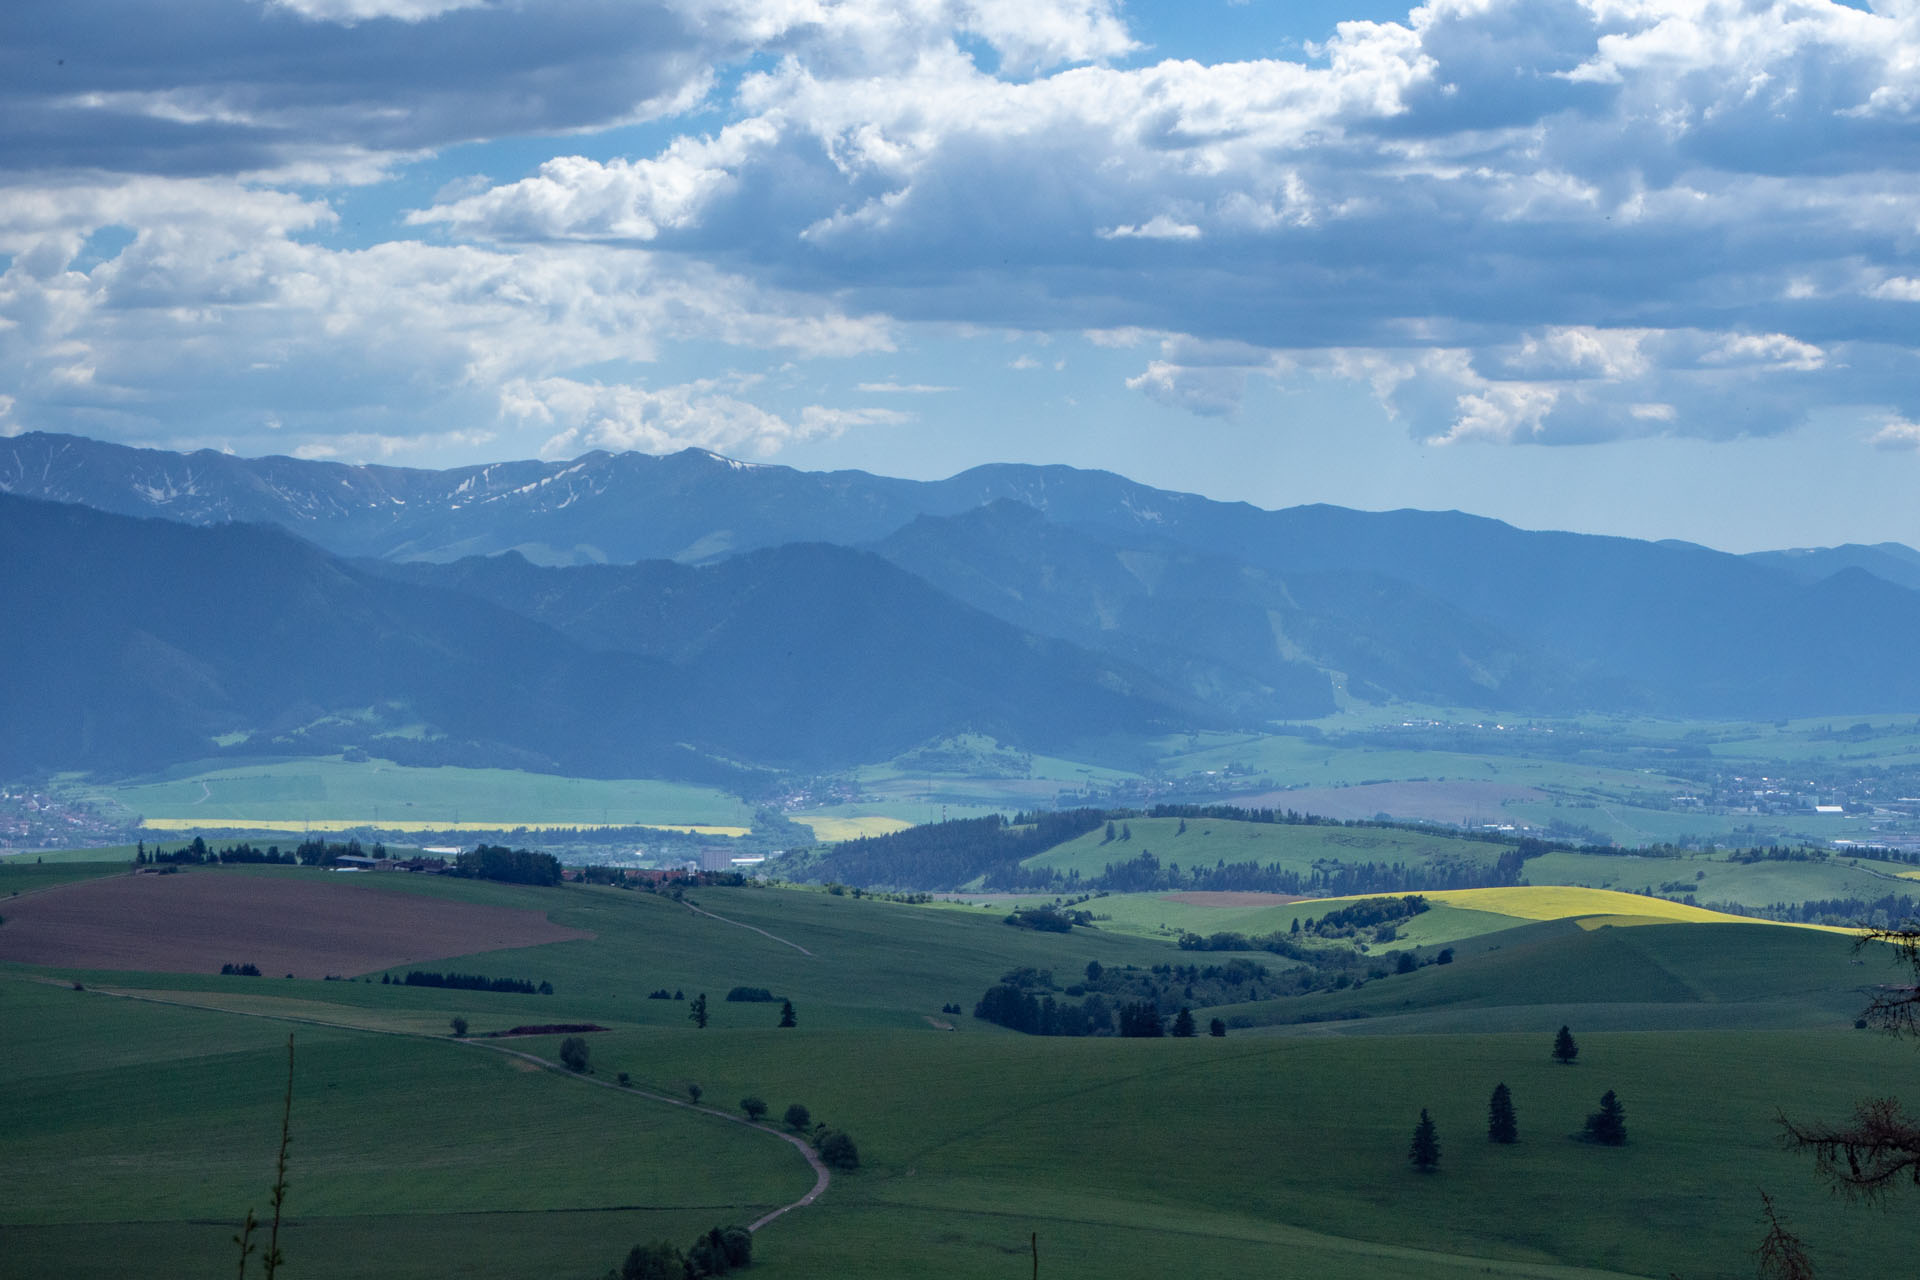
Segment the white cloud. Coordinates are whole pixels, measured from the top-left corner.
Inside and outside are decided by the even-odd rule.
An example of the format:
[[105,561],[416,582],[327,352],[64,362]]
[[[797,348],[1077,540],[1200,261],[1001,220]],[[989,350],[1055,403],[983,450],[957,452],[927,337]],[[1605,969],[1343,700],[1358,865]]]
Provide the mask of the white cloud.
[[1869,443],[1880,449],[1890,451],[1911,451],[1920,450],[1920,423],[1897,418],[1888,419],[1878,432],[1870,438]]
[[1198,240],[1204,235],[1197,225],[1180,222],[1163,213],[1137,225],[1125,224],[1099,230],[1095,233],[1102,239],[1110,240],[1131,238],[1165,240]]
[[1158,402],[1203,416],[1229,416],[1239,407],[1246,388],[1247,372],[1243,369],[1225,366],[1191,368],[1155,360],[1139,375],[1125,381],[1129,389],[1139,391]]
[[954,386],[927,384],[903,384],[891,382],[863,382],[856,385],[856,390],[865,393],[914,394],[928,394],[952,392],[958,389]]
[[837,435],[850,426],[887,425],[910,421],[909,415],[887,409],[804,406],[796,423],[740,397],[752,379],[707,379],[655,389],[638,386],[548,378],[510,381],[501,390],[502,414],[553,431],[542,450],[543,456],[569,456],[586,449],[637,450],[656,454],[694,446],[722,453],[768,455],[795,441]]
[[[557,0],[540,6],[457,0],[178,0],[161,20],[106,25],[90,0],[45,5],[1,91],[0,377],[16,400],[5,422],[124,434],[185,422],[245,434],[277,414],[289,446],[372,449],[447,422],[554,417],[548,439],[725,440],[754,452],[814,433],[885,423],[884,410],[762,411],[735,388],[666,375],[666,390],[634,387],[631,366],[671,362],[677,343],[716,343],[773,362],[883,350],[913,321],[1160,350],[1127,385],[1199,415],[1233,414],[1253,379],[1362,379],[1423,440],[1570,443],[1662,433],[1722,438],[1788,430],[1822,407],[1916,419],[1915,338],[1893,304],[1920,300],[1910,252],[1920,195],[1920,10],[1904,0],[1868,12],[1819,0],[1430,0],[1399,22],[1347,22],[1304,59],[1145,62],[1115,0]],[[427,238],[335,248],[357,205],[299,183],[375,182],[460,141],[565,134],[569,153],[497,182],[451,182],[406,219]],[[77,43],[93,53],[63,70],[51,51]],[[102,250],[102,229],[126,228],[132,243]],[[875,395],[932,390],[873,382]]]
[[413,24],[457,10],[482,7],[490,0],[264,0],[268,7],[285,9],[311,20],[349,24],[378,19],[392,19]]

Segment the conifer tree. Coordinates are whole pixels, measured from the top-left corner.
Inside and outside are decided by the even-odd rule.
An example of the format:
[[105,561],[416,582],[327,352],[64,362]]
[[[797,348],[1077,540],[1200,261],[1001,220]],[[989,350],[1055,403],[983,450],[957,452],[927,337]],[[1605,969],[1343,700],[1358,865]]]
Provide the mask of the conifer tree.
[[1577,1045],[1567,1025],[1563,1025],[1556,1034],[1552,1050],[1553,1058],[1564,1065],[1572,1065],[1579,1052]]
[[695,1023],[697,1028],[704,1029],[708,1023],[707,995],[703,992],[689,1005],[689,1018]]
[[1589,1115],[1586,1121],[1586,1135],[1591,1141],[1606,1145],[1624,1145],[1627,1140],[1623,1106],[1619,1101],[1614,1091],[1608,1090],[1602,1097],[1599,1111]]
[[1437,1137],[1436,1127],[1427,1109],[1423,1108],[1412,1141],[1408,1158],[1420,1172],[1427,1173],[1436,1169],[1440,1158],[1440,1148]]
[[1196,1033],[1195,1021],[1190,1009],[1186,1007],[1182,1007],[1175,1019],[1171,1033],[1174,1037],[1185,1038],[1193,1038]]
[[1497,1085],[1491,1096],[1489,1108],[1488,1140],[1493,1143],[1510,1144],[1517,1142],[1517,1120],[1508,1086],[1502,1082]]
[[790,999],[784,1001],[778,1025],[779,1028],[791,1028],[797,1025],[796,1014],[792,1003]]

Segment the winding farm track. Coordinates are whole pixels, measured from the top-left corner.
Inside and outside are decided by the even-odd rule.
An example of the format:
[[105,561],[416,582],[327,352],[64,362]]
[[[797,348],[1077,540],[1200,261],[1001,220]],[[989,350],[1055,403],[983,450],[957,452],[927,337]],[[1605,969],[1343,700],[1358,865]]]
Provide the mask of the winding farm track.
[[797,943],[777,936],[764,929],[718,915],[683,900],[681,904],[694,913],[724,923],[752,931],[810,957],[814,955],[811,951]]
[[[91,994],[140,1002],[190,1008],[273,1021],[413,1039],[439,1044],[453,1043],[518,1059],[576,1082],[672,1106],[751,1128],[785,1141],[801,1153],[815,1176],[814,1186],[797,1200],[777,1207],[748,1224],[747,1229],[755,1232],[794,1210],[813,1204],[831,1186],[831,1172],[813,1149],[802,1137],[714,1108],[705,1107],[675,1097],[589,1077],[569,1070],[563,1064],[522,1051],[474,1039],[422,1034],[291,1015],[228,1009],[126,990],[94,987],[85,989]],[[65,980],[25,978],[18,980],[66,986]]]

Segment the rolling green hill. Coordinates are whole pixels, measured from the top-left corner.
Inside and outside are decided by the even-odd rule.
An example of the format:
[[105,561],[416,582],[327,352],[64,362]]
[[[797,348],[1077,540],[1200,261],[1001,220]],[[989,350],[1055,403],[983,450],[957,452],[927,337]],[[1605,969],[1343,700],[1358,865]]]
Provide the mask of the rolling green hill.
[[[0,1209],[0,1277],[101,1268],[138,1254],[159,1274],[211,1274],[230,1265],[232,1225],[270,1182],[286,1031],[298,1041],[288,1257],[306,1275],[598,1276],[640,1238],[680,1238],[799,1196],[810,1180],[795,1151],[774,1137],[638,1095],[684,1096],[690,1080],[721,1110],[754,1093],[779,1113],[794,1100],[858,1139],[862,1167],[758,1234],[754,1275],[984,1277],[1023,1273],[1036,1234],[1044,1271],[1130,1277],[1271,1274],[1275,1266],[1331,1277],[1739,1275],[1756,1240],[1754,1185],[1768,1188],[1832,1275],[1863,1274],[1904,1245],[1906,1217],[1856,1213],[1829,1199],[1775,1139],[1774,1114],[1837,1115],[1860,1093],[1901,1091],[1916,1078],[1913,1047],[1852,1029],[1864,987],[1898,972],[1830,932],[1739,924],[1591,928],[1563,919],[1456,937],[1454,961],[1314,996],[1199,1011],[1263,1024],[1183,1041],[1025,1037],[940,1008],[971,1003],[1006,970],[1175,965],[1206,959],[1116,927],[1051,934],[1006,927],[1003,908],[887,902],[810,891],[706,887],[671,897],[574,885],[538,889],[388,874],[350,878],[360,890],[536,908],[592,938],[452,959],[436,967],[550,979],[551,997],[373,984],[0,968],[0,1008],[12,1047],[0,1069],[0,1128],[24,1177]],[[447,1037],[455,1013],[481,1031],[537,1022],[594,1022],[591,1081],[634,1085],[599,1089]],[[1631,1142],[1615,1152],[1570,1140],[1606,1088],[1625,1099]],[[1483,1142],[1486,1094],[1498,1080],[1513,1088],[1523,1141],[1503,1149]],[[1406,1140],[1422,1106],[1441,1126],[1442,1171],[1424,1179],[1406,1166]],[[743,984],[793,999],[800,1025],[776,1029],[777,1006],[720,999]],[[695,1029],[683,1001],[648,999],[661,988],[710,994],[711,1026]],[[1570,1022],[1583,1051],[1572,1069],[1548,1059],[1552,1028]],[[311,879],[325,872],[262,867],[186,873]],[[558,1035],[505,1043],[552,1059]]]

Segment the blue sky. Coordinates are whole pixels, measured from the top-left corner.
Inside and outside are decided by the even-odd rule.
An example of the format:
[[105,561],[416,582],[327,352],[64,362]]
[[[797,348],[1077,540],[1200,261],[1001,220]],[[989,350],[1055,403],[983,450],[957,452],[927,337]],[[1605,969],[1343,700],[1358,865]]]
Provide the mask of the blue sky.
[[12,0],[0,21],[0,431],[59,430],[136,444],[420,465],[695,445],[754,460],[932,478],[988,461],[1065,462],[1258,505],[1459,508],[1535,526],[1693,540],[1733,550],[1920,537],[1920,9],[1910,0],[1435,0],[1434,4],[920,0]]

